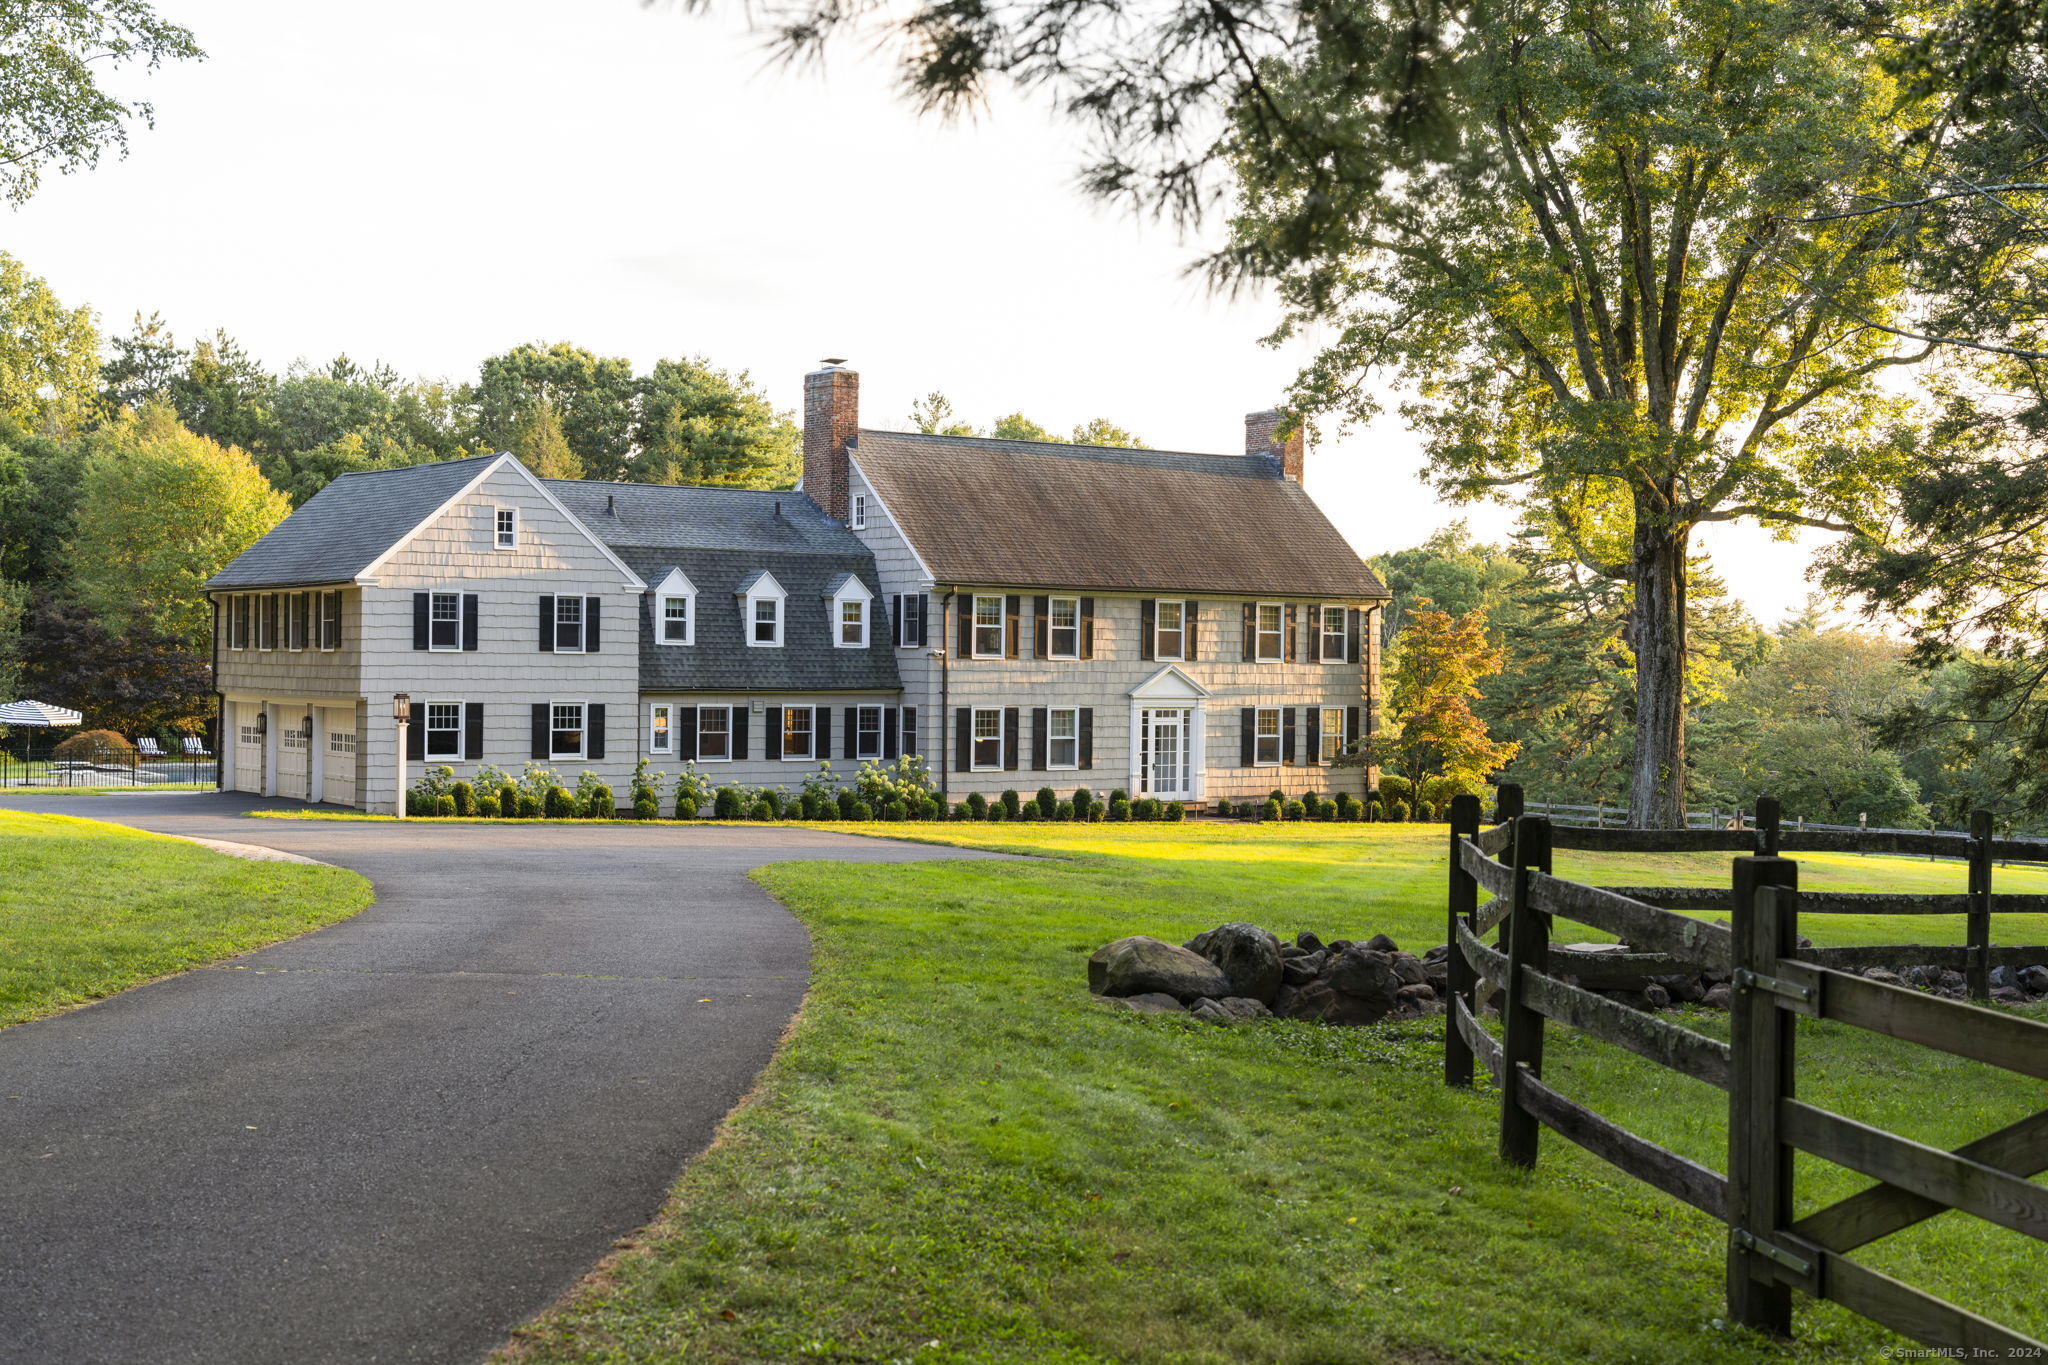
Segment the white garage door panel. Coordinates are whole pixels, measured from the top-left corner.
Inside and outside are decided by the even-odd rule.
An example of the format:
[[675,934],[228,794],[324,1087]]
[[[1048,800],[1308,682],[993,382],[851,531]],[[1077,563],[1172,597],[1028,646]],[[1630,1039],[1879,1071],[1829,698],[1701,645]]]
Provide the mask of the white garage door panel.
[[355,714],[353,709],[327,708],[322,718],[325,751],[322,800],[330,803],[353,806],[356,802],[356,751]]
[[235,703],[232,708],[236,747],[234,765],[234,787],[237,791],[260,795],[263,790],[263,743],[257,728],[261,709],[259,705],[248,703]]

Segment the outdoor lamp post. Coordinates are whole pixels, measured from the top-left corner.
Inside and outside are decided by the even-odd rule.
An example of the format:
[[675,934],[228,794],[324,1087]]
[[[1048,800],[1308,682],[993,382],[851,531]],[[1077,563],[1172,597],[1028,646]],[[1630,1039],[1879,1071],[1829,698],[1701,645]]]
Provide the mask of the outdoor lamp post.
[[392,713],[395,724],[397,789],[395,805],[395,817],[402,820],[406,815],[406,804],[408,729],[412,714],[412,703],[408,692],[394,693],[392,704]]

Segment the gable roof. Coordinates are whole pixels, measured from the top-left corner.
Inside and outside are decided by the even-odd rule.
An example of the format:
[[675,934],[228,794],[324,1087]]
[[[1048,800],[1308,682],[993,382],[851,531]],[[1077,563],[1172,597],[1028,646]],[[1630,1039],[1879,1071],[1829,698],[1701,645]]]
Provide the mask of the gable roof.
[[1302,488],[1265,458],[944,436],[861,429],[851,449],[854,462],[938,583],[1203,592],[1238,596],[1381,598],[1389,593]]
[[702,549],[864,553],[863,544],[844,527],[831,520],[802,492],[551,479],[541,481],[569,510],[608,543],[648,548],[667,547]]
[[351,582],[486,472],[499,456],[486,456],[394,469],[353,472],[336,478],[204,584],[204,589],[288,587]]

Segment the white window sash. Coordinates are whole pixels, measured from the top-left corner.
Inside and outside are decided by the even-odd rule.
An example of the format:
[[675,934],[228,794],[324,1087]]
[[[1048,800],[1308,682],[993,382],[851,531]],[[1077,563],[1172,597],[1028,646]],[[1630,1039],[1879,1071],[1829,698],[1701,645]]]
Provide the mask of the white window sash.
[[[972,658],[1005,658],[1005,637],[1007,625],[1007,608],[1003,595],[974,594],[973,599]],[[982,621],[982,606],[983,602],[993,602],[995,606],[995,619],[991,624]],[[993,650],[983,649],[982,633],[989,630],[995,631],[995,646]]]
[[[732,762],[731,745],[731,707],[700,707],[698,711],[697,734],[697,760],[703,762]],[[724,750],[723,754],[707,755],[704,751],[707,734],[716,738]],[[707,722],[714,716],[724,720],[723,730],[707,728]]]
[[674,714],[672,704],[656,704],[650,707],[649,720],[649,752],[654,753],[672,753],[674,748]]

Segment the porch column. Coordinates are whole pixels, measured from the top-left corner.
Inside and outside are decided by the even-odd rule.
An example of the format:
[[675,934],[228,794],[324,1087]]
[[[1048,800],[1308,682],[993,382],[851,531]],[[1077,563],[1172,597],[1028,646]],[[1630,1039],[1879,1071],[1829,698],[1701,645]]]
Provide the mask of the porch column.
[[1129,778],[1126,790],[1132,800],[1137,800],[1143,787],[1143,770],[1144,758],[1141,736],[1142,702],[1134,700],[1130,707],[1128,741],[1128,760]]
[[264,718],[264,770],[262,786],[263,795],[274,798],[280,795],[278,771],[279,767],[278,759],[281,741],[281,707],[265,702],[261,705]]
[[1206,699],[1196,699],[1192,708],[1191,733],[1188,740],[1190,747],[1190,801],[1206,800],[1207,729]]
[[307,737],[308,749],[308,801],[319,803],[324,797],[326,716],[324,707],[317,705],[309,705],[307,713],[311,718],[312,724]]

